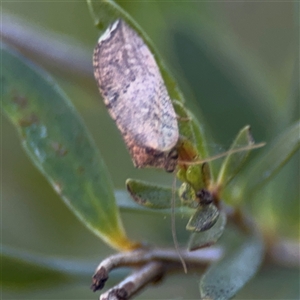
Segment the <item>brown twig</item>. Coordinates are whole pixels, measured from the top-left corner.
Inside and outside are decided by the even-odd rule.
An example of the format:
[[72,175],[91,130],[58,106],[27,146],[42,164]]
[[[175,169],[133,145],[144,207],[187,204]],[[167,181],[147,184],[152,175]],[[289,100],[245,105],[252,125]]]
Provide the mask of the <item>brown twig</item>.
[[152,283],[158,280],[163,276],[164,270],[164,263],[154,261],[148,263],[135,271],[116,286],[101,295],[100,300],[118,300],[129,299],[144,287],[150,283]]
[[[165,249],[152,248],[147,249],[140,249],[125,253],[119,253],[105,259],[99,264],[93,277],[93,283],[91,287],[94,291],[102,289],[109,276],[109,272],[116,268],[125,266],[138,267],[138,271],[132,274],[130,280],[136,276],[139,278],[140,274],[144,274],[148,269],[151,274],[143,275],[143,280],[137,281],[139,284],[134,287],[134,291],[139,290],[148,283],[153,282],[152,278],[162,277],[166,271],[182,271],[182,265],[176,249]],[[213,262],[219,260],[223,254],[222,248],[212,247],[211,248],[201,249],[200,250],[191,252],[187,250],[181,250],[180,254],[182,258],[189,267],[193,268],[201,266],[205,266]],[[159,263],[160,267],[152,265],[145,269],[144,268],[148,265],[154,262]],[[128,278],[119,285],[122,286],[128,281]],[[146,283],[144,279],[149,277],[150,279]]]

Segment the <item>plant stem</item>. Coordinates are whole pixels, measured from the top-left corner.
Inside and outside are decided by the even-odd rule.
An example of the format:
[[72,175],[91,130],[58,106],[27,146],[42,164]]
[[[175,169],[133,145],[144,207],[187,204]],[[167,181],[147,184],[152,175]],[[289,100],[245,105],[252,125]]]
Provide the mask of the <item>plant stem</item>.
[[93,83],[92,62],[92,50],[86,47],[72,38],[43,29],[38,29],[32,24],[22,19],[7,13],[3,13],[0,31],[0,35],[2,40],[13,46],[14,46],[26,56],[35,62],[60,72],[60,74],[64,74],[69,77],[74,77],[78,80]]
[[[156,270],[155,277],[162,277],[166,271],[173,271],[171,272],[182,270],[182,266],[180,258],[176,250],[174,249],[145,248],[129,252],[115,254],[105,259],[99,264],[93,277],[93,283],[91,287],[95,291],[103,288],[106,281],[107,281],[109,272],[116,268],[120,267],[131,266],[140,267],[140,272],[144,273],[143,268],[147,265],[153,262],[157,262],[161,264],[161,268],[155,267],[151,267],[149,277],[153,279],[154,270]],[[182,258],[189,267],[193,268],[201,266],[202,267],[220,259],[223,254],[223,250],[219,247],[211,247],[191,252],[187,250],[180,250],[180,254]],[[141,273],[138,272],[131,275],[139,277]],[[135,289],[139,290],[142,286],[136,286]],[[139,283],[145,285],[144,279]],[[143,275],[143,278],[148,278],[146,275]]]
[[164,264],[160,262],[154,261],[148,263],[134,272],[126,278],[116,286],[109,290],[105,293],[101,295],[100,300],[125,299],[129,299],[145,286],[151,282],[154,282],[158,280],[163,276],[164,270]]

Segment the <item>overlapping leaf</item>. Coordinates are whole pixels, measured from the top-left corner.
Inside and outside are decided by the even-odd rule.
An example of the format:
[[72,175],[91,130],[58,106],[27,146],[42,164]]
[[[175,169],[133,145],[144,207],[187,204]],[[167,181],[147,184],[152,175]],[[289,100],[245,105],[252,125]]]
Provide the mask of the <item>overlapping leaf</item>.
[[224,300],[232,298],[251,278],[258,270],[261,264],[264,254],[264,247],[262,237],[258,231],[254,230],[252,232],[246,235],[234,234],[225,240],[225,247],[227,248],[227,252],[221,260],[211,266],[205,273],[201,279],[200,284],[200,291],[201,299]]
[[198,208],[194,214],[191,217],[186,227],[187,230],[199,232],[205,231],[210,229],[217,222],[219,215],[219,211],[217,207],[213,204],[208,204],[210,205],[205,205]]
[[221,211],[217,221],[210,229],[202,232],[196,232],[192,233],[190,238],[188,247],[190,251],[192,251],[205,247],[209,246],[217,242],[218,240],[222,235],[225,229],[227,217],[225,212]]
[[91,271],[95,266],[91,263],[82,263],[78,261],[72,261],[60,258],[48,257],[22,251],[9,247],[1,246],[1,265],[2,275],[0,279],[3,287],[12,287],[16,286],[19,288],[30,289],[38,284],[39,287],[50,285],[55,285],[69,283],[72,281],[83,281],[90,277]]
[[269,179],[277,173],[280,169],[293,155],[300,147],[300,121],[297,121],[284,131],[274,142],[269,145],[267,150],[253,163],[253,168],[249,173],[247,179],[247,184],[244,191],[246,193],[251,193],[259,187],[263,186]]
[[[236,152],[228,155],[224,161],[221,167],[218,177],[217,182],[219,186],[226,186],[241,168],[251,150],[250,149],[246,151]],[[230,151],[234,151],[234,150],[244,146],[249,146],[254,144],[254,141],[250,131],[250,126],[246,126],[240,131],[234,141],[229,150]]]
[[145,206],[149,208],[160,209],[171,208],[172,198],[174,198],[175,203],[175,207],[177,207],[181,204],[176,192],[175,190],[174,193],[170,187],[159,186],[142,181],[132,179],[128,179],[126,182],[127,189],[131,195],[134,200],[139,204]]
[[49,75],[6,47],[2,47],[1,51],[2,59],[2,70],[1,79],[3,108],[7,115],[18,130],[24,148],[36,166],[44,175],[63,200],[86,226],[112,246],[121,249],[127,249],[134,246],[126,237],[118,212],[114,197],[112,183],[104,163],[93,141],[76,111],[67,97],[59,88]]

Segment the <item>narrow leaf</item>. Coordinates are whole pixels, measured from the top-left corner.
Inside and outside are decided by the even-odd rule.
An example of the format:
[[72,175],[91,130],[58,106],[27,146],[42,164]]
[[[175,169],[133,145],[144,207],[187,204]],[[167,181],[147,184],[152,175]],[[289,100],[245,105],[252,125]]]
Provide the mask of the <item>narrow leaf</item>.
[[[201,123],[199,123],[197,118],[189,111],[190,119],[191,117],[191,122],[194,133],[196,146],[201,159],[207,158],[209,155],[207,148],[207,141],[204,129]],[[205,168],[210,169],[209,165],[208,164]]]
[[[218,177],[217,182],[219,186],[226,186],[237,173],[241,168],[251,150],[247,150],[245,151],[237,152],[229,154],[226,158],[222,164]],[[249,146],[254,144],[254,141],[250,131],[250,126],[246,126],[240,131],[229,149],[229,152],[241,147],[250,145]]]
[[127,179],[126,184],[127,189],[131,195],[135,202],[143,206],[150,208],[160,209],[171,208],[172,197],[175,197],[175,207],[182,205],[177,194],[175,190],[174,193],[170,187],[165,187],[151,184],[147,182],[131,179]]
[[35,165],[44,175],[59,195],[80,220],[92,231],[110,245],[119,249],[129,249],[134,246],[126,237],[114,198],[112,183],[104,163],[90,135],[76,111],[67,97],[59,88],[49,75],[9,49],[5,47],[1,49],[2,61],[2,72],[1,77],[3,109],[18,131],[24,148]]
[[[152,214],[158,214],[166,216],[167,215],[171,214],[171,212],[170,208],[162,209],[157,209],[149,208],[149,207],[137,204],[128,193],[127,191],[123,190],[117,190],[115,191],[115,195],[117,202],[117,204],[121,211],[129,212],[133,213]],[[175,214],[180,214],[180,216],[187,215],[185,216],[190,216],[192,210],[186,207],[179,207],[175,209]]]
[[185,182],[179,187],[178,192],[180,199],[183,206],[187,206],[195,209],[196,208],[198,207],[198,203],[196,198],[196,194],[194,189],[189,183]]
[[221,211],[216,223],[208,230],[203,232],[196,232],[192,233],[189,241],[188,250],[193,251],[201,248],[210,246],[217,242],[218,240],[222,235],[224,231],[226,224],[227,219],[225,211]]
[[[78,259],[69,259],[61,257],[45,255],[41,255],[34,252],[30,252],[8,246],[2,245],[0,247],[1,270],[2,274],[0,281],[1,287],[12,289],[32,290],[32,289],[49,287],[54,288],[57,286],[62,289],[62,285],[78,284],[82,284],[86,285],[91,279],[91,275],[101,259],[93,261]],[[110,274],[110,279],[120,280],[128,274],[128,270],[125,270],[116,270]]]
[[209,229],[217,222],[219,215],[219,211],[217,207],[213,204],[208,204],[210,205],[204,205],[199,207],[196,211],[191,217],[186,227],[186,229],[191,231],[200,232],[205,231]]
[[253,192],[258,188],[262,186],[280,170],[300,147],[300,121],[297,121],[282,133],[274,142],[270,144],[267,150],[257,160],[253,162],[254,167],[247,175],[247,179],[246,192]]
[[197,121],[196,117],[179,101],[173,101],[173,105],[176,112],[178,116],[178,121],[179,131],[181,136],[186,138],[189,142],[193,144],[196,155],[201,156],[198,158],[203,158],[207,157],[207,147],[205,138],[204,131]]
[[2,275],[0,279],[1,285],[4,287],[14,287],[31,289],[33,285],[41,287],[41,286],[50,285],[61,284],[72,281],[86,281],[91,276],[91,272],[95,267],[94,263],[88,262],[82,262],[53,257],[39,255],[35,253],[30,253],[9,247],[5,246],[1,246],[1,265]]
[[200,291],[201,299],[209,299],[224,300],[232,298],[251,278],[257,271],[262,261],[264,253],[264,249],[262,236],[256,231],[246,236],[240,236],[236,234],[229,239],[226,239],[227,251],[223,258],[208,269],[201,279],[200,284]]
[[211,181],[211,171],[208,163],[202,163],[204,164],[193,165],[189,166],[186,171],[186,181],[190,183],[194,189],[195,191],[199,191],[201,189],[205,188],[209,188],[209,185]]

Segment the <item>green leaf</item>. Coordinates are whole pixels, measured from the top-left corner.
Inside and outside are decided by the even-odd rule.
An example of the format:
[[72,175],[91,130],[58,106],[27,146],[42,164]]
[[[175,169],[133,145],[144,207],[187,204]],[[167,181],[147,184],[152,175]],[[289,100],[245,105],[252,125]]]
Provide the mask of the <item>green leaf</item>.
[[[229,154],[226,158],[222,164],[218,177],[217,181],[217,185],[223,187],[227,185],[239,171],[243,165],[245,161],[251,150],[247,150],[245,151],[237,152]],[[250,131],[250,126],[246,126],[240,131],[228,151],[232,151],[238,148],[254,144],[254,141]]]
[[207,157],[207,146],[205,141],[204,131],[197,121],[195,117],[181,102],[177,101],[173,101],[173,105],[175,110],[178,117],[178,123],[180,135],[188,140],[194,146],[197,153],[201,158]]
[[253,167],[247,176],[247,180],[245,188],[245,196],[247,192],[248,193],[252,193],[267,183],[287,162],[300,147],[300,121],[297,121],[280,135],[257,160],[253,162]]
[[[140,205],[136,203],[128,193],[127,191],[121,190],[116,190],[115,192],[115,196],[117,201],[117,205],[118,205],[121,211],[136,213],[149,214],[160,214],[167,215],[171,214],[171,212],[170,208],[162,209],[153,209],[146,206]],[[188,217],[191,213],[191,209],[184,207],[180,207],[175,209],[175,214],[180,214],[180,216],[187,215]]]
[[217,242],[218,240],[222,235],[224,231],[226,225],[227,219],[226,213],[223,211],[221,211],[216,223],[208,230],[207,230],[203,232],[196,232],[192,233],[189,242],[188,248],[190,251],[194,251],[201,248],[210,246]]
[[199,232],[205,231],[209,229],[217,222],[219,215],[219,211],[217,207],[213,204],[208,204],[210,205],[204,205],[199,207],[196,211],[191,217],[186,227],[187,230]]
[[179,187],[178,192],[180,199],[183,206],[187,206],[193,208],[197,208],[198,204],[198,203],[196,200],[196,194],[194,189],[189,183],[185,182]]
[[242,236],[233,232],[229,238],[225,234],[227,250],[223,258],[211,266],[205,273],[201,279],[200,284],[200,291],[201,299],[211,299],[224,300],[229,299],[235,295],[251,278],[256,273],[262,262],[264,254],[264,248],[262,236],[256,231],[254,231],[245,236]]
[[[99,261],[93,261],[78,259],[67,259],[62,257],[42,255],[33,252],[29,252],[3,245],[1,245],[0,248],[1,269],[2,273],[0,279],[1,288],[2,287],[9,289],[29,289],[29,290],[48,287],[55,288],[55,285],[62,289],[62,285],[79,284],[86,284],[91,281],[91,277],[94,270]],[[122,270],[116,270],[110,274],[110,280],[120,280],[128,275],[128,270],[120,269]]]
[[128,191],[136,203],[149,208],[162,209],[171,208],[172,198],[174,197],[175,203],[175,207],[180,207],[181,203],[176,191],[173,192],[171,188],[169,187],[160,186],[148,183],[148,182],[131,179],[126,179],[126,186]]
[[208,163],[202,163],[204,164],[193,165],[189,166],[186,171],[185,178],[186,176],[186,181],[192,186],[195,191],[198,191],[203,188],[209,188],[209,185],[211,181],[211,171]]
[[144,206],[142,206],[136,203],[128,193],[128,191],[122,190],[115,190],[115,195],[116,201],[118,206],[121,211],[132,212],[142,212],[140,213],[148,212],[152,212],[157,213],[155,212],[159,212],[162,210],[156,210],[150,209]]
[[[208,155],[207,145],[207,141],[204,130],[203,126],[199,123],[197,118],[189,111],[189,113],[191,120],[191,124],[194,132],[195,138],[196,147],[200,156],[201,159],[207,158],[209,154]],[[206,168],[210,169],[208,164]]]
[[[178,149],[179,159],[183,161],[187,160],[189,162],[196,159],[207,157],[207,147],[203,129],[201,128],[193,114],[185,108],[183,104],[177,101],[173,101],[173,105],[175,110],[178,117],[178,123],[179,127],[180,137],[178,144]],[[180,164],[177,176],[181,181],[187,182],[197,191],[204,187],[207,187],[208,182],[210,181],[211,173],[210,167],[208,163],[193,165],[187,168],[180,168]]]
[[171,99],[175,99],[179,101],[184,102],[183,96],[176,83],[167,69],[153,45],[150,39],[146,34],[130,15],[121,8],[118,4],[111,0],[86,0],[91,14],[94,20],[95,25],[102,31],[107,28],[110,24],[116,20],[116,19],[121,18],[127,22],[143,39],[153,54],[155,58],[160,70]]
[[42,256],[35,253],[30,253],[5,246],[1,246],[1,265],[2,275],[0,279],[1,286],[6,287],[13,287],[30,289],[34,286],[39,286],[39,287],[47,285],[50,286],[67,283],[74,281],[86,281],[91,275],[92,270],[95,268],[95,264],[90,262],[82,262],[53,257]]
[[24,148],[35,165],[43,174],[63,200],[81,221],[92,231],[110,245],[119,249],[129,249],[134,246],[126,237],[114,198],[112,183],[104,163],[90,135],[76,111],[67,97],[59,88],[50,76],[40,69],[9,49],[5,47],[1,49],[2,63],[1,85],[3,90],[2,99],[3,109],[18,131]]

